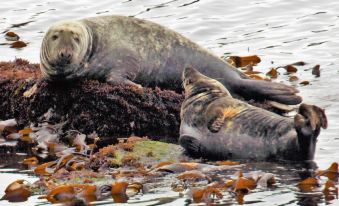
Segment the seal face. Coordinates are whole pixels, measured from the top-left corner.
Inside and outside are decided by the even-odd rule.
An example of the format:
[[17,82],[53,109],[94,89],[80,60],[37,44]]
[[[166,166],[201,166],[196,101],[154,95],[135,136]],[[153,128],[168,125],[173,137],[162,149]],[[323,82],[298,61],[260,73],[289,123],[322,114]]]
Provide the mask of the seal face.
[[42,72],[47,79],[54,80],[71,80],[75,78],[82,78],[101,79],[113,84],[126,84],[136,86],[154,86],[181,91],[181,75],[184,68],[190,66],[194,67],[200,72],[212,78],[217,78],[229,90],[232,95],[238,95],[248,99],[257,99],[262,100],[267,99],[287,104],[297,104],[301,102],[301,98],[295,94],[299,91],[292,87],[282,84],[264,81],[251,80],[226,62],[178,33],[167,28],[152,22],[131,17],[119,16],[101,16],[78,20],[62,21],[50,27],[43,40],[40,55]]
[[67,78],[75,73],[80,72],[79,70],[83,68],[83,61],[85,61],[87,52],[91,47],[91,36],[85,25],[77,21],[68,21],[66,22],[60,22],[51,27],[44,37],[41,50],[41,66],[43,75],[53,79],[60,79]]
[[263,160],[281,159],[294,160],[308,160],[313,159],[314,155],[316,140],[321,128],[327,128],[327,120],[323,109],[312,105],[302,104],[299,109],[299,113],[295,116],[294,120],[250,105],[246,103],[233,98],[224,86],[216,80],[203,75],[193,68],[186,68],[183,73],[183,83],[185,90],[185,99],[181,108],[181,121],[179,142],[191,156],[213,159],[240,159]]

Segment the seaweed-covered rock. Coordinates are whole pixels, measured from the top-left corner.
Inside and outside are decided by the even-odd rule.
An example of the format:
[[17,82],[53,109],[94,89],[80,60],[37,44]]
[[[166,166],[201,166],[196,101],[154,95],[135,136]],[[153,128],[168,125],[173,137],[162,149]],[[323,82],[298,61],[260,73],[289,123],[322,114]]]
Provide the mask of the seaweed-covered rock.
[[161,139],[170,142],[176,142],[179,132],[180,119],[179,114],[181,102],[183,101],[183,95],[167,90],[161,90],[158,88],[145,88],[142,90],[125,86],[113,86],[109,84],[93,80],[87,80],[69,83],[63,82],[51,83],[41,80],[41,76],[38,64],[30,64],[24,60],[18,59],[12,62],[0,62],[0,119],[16,118],[20,126],[26,126],[30,123],[36,123],[46,120],[54,123],[65,122],[63,130],[76,130],[88,134],[94,131],[100,136],[108,136],[112,140],[117,137],[123,137],[132,135],[147,136],[154,139]]

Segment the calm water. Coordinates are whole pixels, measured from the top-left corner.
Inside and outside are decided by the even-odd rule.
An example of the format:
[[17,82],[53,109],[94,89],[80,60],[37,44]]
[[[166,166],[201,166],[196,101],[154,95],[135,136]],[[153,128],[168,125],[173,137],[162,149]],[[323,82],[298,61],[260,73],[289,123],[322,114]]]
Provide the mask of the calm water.
[[[324,0],[320,1],[302,0],[285,1],[281,0],[239,0],[235,1],[201,0],[120,0],[110,1],[106,0],[96,1],[85,0],[55,1],[12,0],[0,2],[0,33],[10,30],[19,34],[24,41],[29,42],[28,46],[20,50],[7,48],[9,46],[0,46],[0,60],[12,60],[16,57],[25,58],[33,62],[39,62],[39,50],[42,38],[49,25],[58,20],[99,15],[119,14],[133,16],[154,21],[167,26],[183,34],[219,55],[230,54],[239,55],[258,54],[262,59],[259,70],[268,71],[270,67],[283,65],[301,60],[310,63],[296,74],[302,80],[309,80],[311,84],[300,88],[303,97],[305,102],[316,104],[325,108],[329,121],[329,129],[323,130],[319,138],[315,162],[321,168],[326,168],[334,161],[339,162],[339,40],[339,2],[335,0]],[[286,190],[268,191],[251,195],[245,200],[260,199],[259,205],[270,205],[275,202],[279,205],[296,205],[296,194],[294,190],[286,188]],[[321,78],[314,78],[309,71],[303,71],[310,68],[316,64],[321,64]],[[184,200],[179,198],[170,204],[182,204]],[[1,181],[0,190],[0,195],[6,185]],[[4,172],[0,177],[1,179],[9,177]],[[6,42],[5,38],[1,35],[0,43]],[[339,201],[335,200],[333,205],[339,205]]]

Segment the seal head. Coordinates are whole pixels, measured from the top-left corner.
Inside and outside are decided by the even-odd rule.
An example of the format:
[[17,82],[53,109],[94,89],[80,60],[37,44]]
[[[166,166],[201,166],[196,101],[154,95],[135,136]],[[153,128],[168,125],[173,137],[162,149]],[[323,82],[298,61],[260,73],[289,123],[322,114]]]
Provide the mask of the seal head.
[[185,97],[188,98],[199,94],[206,93],[222,93],[231,96],[231,95],[227,89],[218,81],[214,79],[212,79],[196,71],[194,68],[190,67],[186,67],[183,72],[182,81],[183,79],[183,85],[185,92]]
[[54,79],[59,80],[66,79],[71,77],[79,71],[83,67],[83,63],[87,61],[86,60],[91,49],[92,39],[90,31],[85,24],[79,21],[63,21],[55,24],[49,29],[44,37],[42,44],[40,57],[41,59],[41,70],[44,76],[54,80]]

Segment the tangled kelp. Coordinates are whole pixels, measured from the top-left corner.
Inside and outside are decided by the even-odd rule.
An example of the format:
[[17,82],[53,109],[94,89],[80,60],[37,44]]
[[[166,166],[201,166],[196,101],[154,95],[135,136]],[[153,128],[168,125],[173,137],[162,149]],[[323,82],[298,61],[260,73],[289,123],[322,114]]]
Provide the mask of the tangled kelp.
[[[223,161],[209,163],[202,160],[194,160],[184,155],[181,146],[153,141],[145,137],[132,137],[119,139],[117,144],[107,146],[99,149],[96,144],[100,138],[95,134],[85,135],[78,132],[71,135],[69,143],[61,143],[55,136],[52,128],[57,129],[59,126],[45,125],[37,128],[27,128],[18,132],[23,138],[26,134],[28,137],[19,139],[18,141],[30,141],[36,146],[32,147],[33,156],[21,162],[41,178],[36,182],[30,183],[24,180],[18,180],[10,184],[6,189],[2,200],[7,200],[11,202],[24,202],[32,195],[38,195],[42,198],[52,203],[66,203],[70,205],[89,205],[92,201],[111,200],[117,203],[126,202],[133,197],[156,192],[159,185],[168,188],[191,201],[197,203],[203,202],[208,203],[217,203],[223,200],[229,200],[243,204],[246,195],[255,192],[275,189],[281,180],[276,178],[275,174],[249,170],[247,165],[239,162]],[[338,196],[338,163],[333,163],[330,168],[323,170],[318,170],[303,178],[297,185],[301,193],[321,192],[328,201]],[[93,140],[92,145],[85,142],[86,137]],[[9,127],[2,127],[5,131]]]

